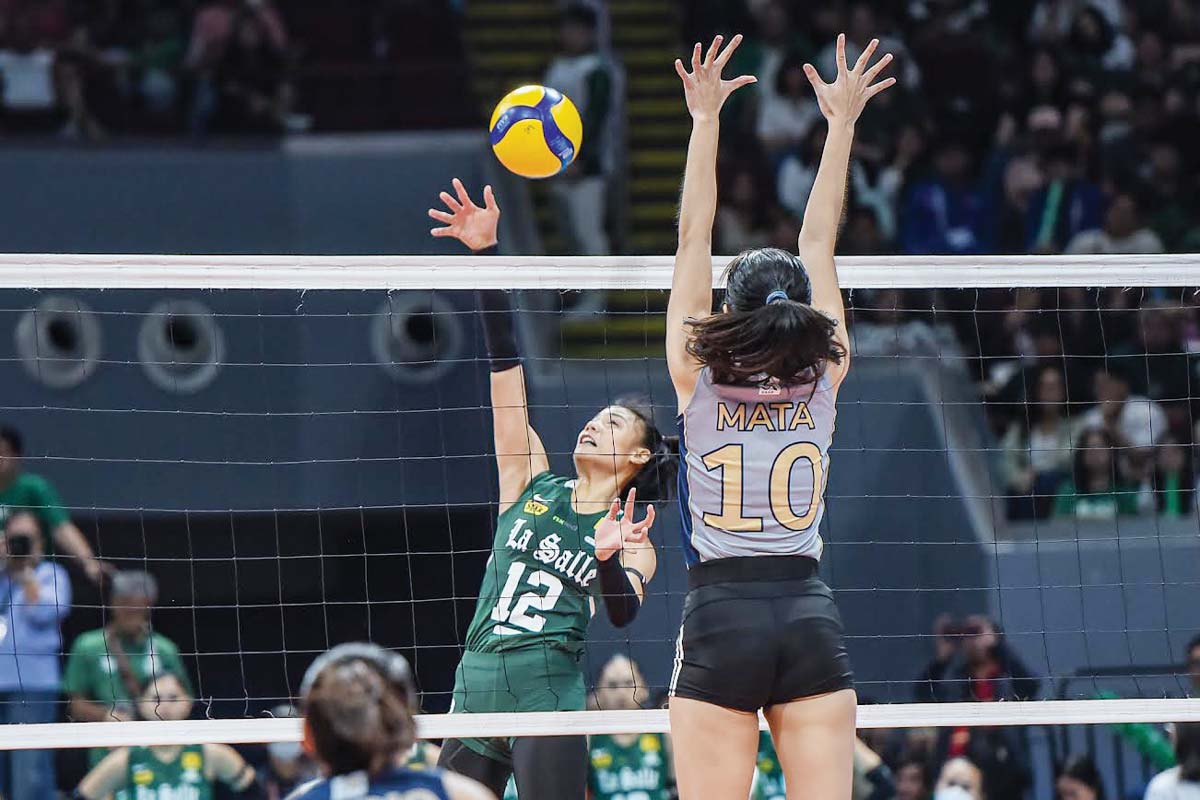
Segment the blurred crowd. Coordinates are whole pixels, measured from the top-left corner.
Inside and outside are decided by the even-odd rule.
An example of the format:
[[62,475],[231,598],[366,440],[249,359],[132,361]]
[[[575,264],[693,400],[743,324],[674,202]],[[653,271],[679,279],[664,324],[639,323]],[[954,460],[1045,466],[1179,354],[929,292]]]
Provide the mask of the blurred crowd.
[[[1017,307],[1004,312],[1000,326],[1009,337],[1012,357],[993,359],[983,384],[993,425],[1001,438],[1004,478],[1010,517],[1112,520],[1124,516],[1190,517],[1196,514],[1193,446],[1200,434],[1196,424],[1197,367],[1194,330],[1199,320],[1189,292],[1153,293],[1113,290],[1096,293],[1071,290],[1046,298],[1047,292],[1018,292]],[[1044,310],[1039,305],[1058,303],[1059,309]]]
[[188,2],[151,0],[3,0],[0,11],[0,133],[57,135],[69,139],[101,140],[111,133],[160,133],[189,131],[194,134],[278,132],[300,123],[293,115],[289,65],[293,54],[283,19],[271,0],[207,0]]
[[1193,202],[1200,175],[1188,138],[1200,118],[1200,9],[1187,0],[1005,0],[887,0],[806,4],[767,0],[738,3],[696,2],[691,23],[696,32],[745,30],[750,33],[729,71],[757,75],[758,85],[730,99],[723,128],[723,202],[717,231],[722,251],[732,252],[773,242],[792,244],[801,221],[821,150],[823,125],[802,66],[811,61],[826,78],[834,74],[833,40],[845,30],[851,61],[873,37],[897,58],[890,69],[899,86],[870,106],[859,124],[852,174],[849,221],[840,244],[846,254],[1135,253],[1194,250],[1200,238]]
[[[437,91],[458,97],[465,83],[457,4],[444,0],[432,3],[409,0],[362,0],[351,4],[325,0],[91,0],[0,0],[0,137],[31,136],[90,142],[126,137],[262,136],[320,128],[330,130],[462,126],[474,111],[459,103],[436,103]],[[440,73],[438,82],[423,79],[431,73]]]

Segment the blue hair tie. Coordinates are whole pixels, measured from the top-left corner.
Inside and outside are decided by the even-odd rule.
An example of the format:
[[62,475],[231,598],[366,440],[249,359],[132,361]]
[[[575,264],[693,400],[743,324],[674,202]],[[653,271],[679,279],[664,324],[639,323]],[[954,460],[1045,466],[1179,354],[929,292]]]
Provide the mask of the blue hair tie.
[[782,290],[776,290],[768,294],[765,305],[769,305],[777,302],[786,301],[790,299],[787,293]]

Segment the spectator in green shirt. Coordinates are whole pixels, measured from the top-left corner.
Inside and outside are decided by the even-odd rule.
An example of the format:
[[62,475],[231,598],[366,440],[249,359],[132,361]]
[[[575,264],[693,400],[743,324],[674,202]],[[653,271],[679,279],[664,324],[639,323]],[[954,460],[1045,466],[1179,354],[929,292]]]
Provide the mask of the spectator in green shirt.
[[1112,434],[1102,428],[1089,428],[1080,435],[1074,457],[1073,477],[1060,486],[1053,508],[1053,517],[1074,517],[1078,519],[1111,520],[1119,516],[1138,514],[1138,487],[1125,477]]
[[99,583],[103,576],[104,566],[94,555],[89,544],[79,529],[73,524],[54,487],[42,476],[26,472],[22,469],[23,438],[17,430],[9,426],[0,426],[0,528],[9,516],[18,510],[28,510],[37,517],[45,538],[44,548],[47,555],[53,555],[57,548],[77,558],[84,572],[93,583]]
[[[138,718],[136,701],[151,676],[169,673],[177,677],[188,693],[193,691],[176,644],[151,629],[150,616],[158,595],[157,582],[151,574],[139,571],[120,571],[111,578],[109,596],[109,623],[106,627],[82,633],[74,641],[67,661],[62,689],[69,699],[69,716],[74,721],[126,721]],[[104,751],[92,751],[93,766],[103,755]]]

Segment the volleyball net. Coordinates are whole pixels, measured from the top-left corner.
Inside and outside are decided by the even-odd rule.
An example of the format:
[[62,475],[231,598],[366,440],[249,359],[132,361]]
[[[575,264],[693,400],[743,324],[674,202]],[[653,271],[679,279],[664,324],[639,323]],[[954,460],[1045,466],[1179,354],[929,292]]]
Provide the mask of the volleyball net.
[[[486,360],[472,289],[512,289],[534,420],[556,472],[569,475],[577,430],[600,408],[629,393],[646,396],[663,431],[672,431],[676,409],[662,352],[670,258],[163,256],[0,255],[1,418],[24,436],[23,470],[47,478],[99,557],[118,571],[145,571],[157,580],[150,629],[176,647],[196,708],[190,719],[0,726],[0,749],[297,740],[299,723],[275,715],[295,697],[303,671],[317,654],[342,641],[370,639],[408,656],[423,693],[422,737],[665,732],[664,700],[686,586],[677,511],[665,504],[653,535],[661,563],[636,624],[617,631],[597,613],[581,663],[591,689],[613,655],[629,656],[644,674],[643,709],[523,714],[444,714],[494,534],[496,498]],[[1200,721],[1200,651],[1189,667],[1188,644],[1200,629],[1200,548],[1193,452],[1200,409],[1200,256],[841,258],[854,365],[841,396],[826,499],[824,577],[836,593],[857,678],[862,728],[1021,726]],[[114,720],[134,717],[120,663],[94,632],[117,623],[119,601],[90,587],[58,544],[56,562],[72,570],[73,602],[61,611],[66,688],[112,708]],[[16,636],[0,642],[0,670],[24,688],[40,650]],[[28,603],[12,601],[5,630],[16,635]],[[73,714],[68,697],[47,695],[57,720]],[[177,668],[155,656],[134,672]],[[77,643],[90,632],[102,648],[81,653]],[[716,285],[728,258],[716,258]]]

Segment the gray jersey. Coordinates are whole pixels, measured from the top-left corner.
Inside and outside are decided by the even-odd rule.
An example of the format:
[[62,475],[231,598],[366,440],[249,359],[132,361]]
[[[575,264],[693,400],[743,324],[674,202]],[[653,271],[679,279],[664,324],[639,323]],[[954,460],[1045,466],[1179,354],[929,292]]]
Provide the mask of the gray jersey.
[[836,413],[834,384],[822,376],[814,392],[812,384],[790,387],[713,385],[708,368],[702,369],[693,397],[680,418],[681,451],[680,500],[684,531],[684,549],[688,564],[722,558],[767,555],[787,555],[820,558],[824,546],[818,532],[824,509],[823,499]]

